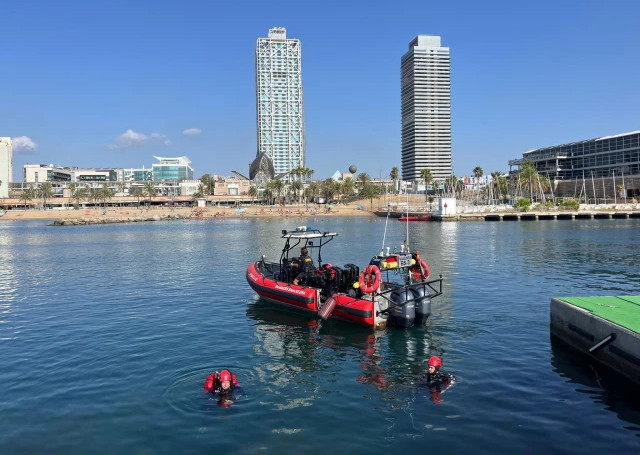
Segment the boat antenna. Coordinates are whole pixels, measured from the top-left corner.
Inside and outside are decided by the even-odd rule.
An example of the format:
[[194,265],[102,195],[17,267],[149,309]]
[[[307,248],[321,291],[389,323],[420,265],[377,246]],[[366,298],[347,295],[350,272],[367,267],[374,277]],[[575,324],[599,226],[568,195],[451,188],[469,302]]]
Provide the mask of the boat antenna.
[[387,228],[388,222],[390,215],[390,202],[388,202],[387,205],[387,215],[385,223],[385,227],[384,231],[382,244],[380,256],[384,256],[384,249],[386,237]]
[[407,220],[405,224],[406,224],[406,238],[405,243],[406,253],[409,253],[409,224],[410,224],[408,220],[409,214],[409,195],[408,191],[406,192],[407,198],[407,205],[406,203],[407,210],[406,214]]

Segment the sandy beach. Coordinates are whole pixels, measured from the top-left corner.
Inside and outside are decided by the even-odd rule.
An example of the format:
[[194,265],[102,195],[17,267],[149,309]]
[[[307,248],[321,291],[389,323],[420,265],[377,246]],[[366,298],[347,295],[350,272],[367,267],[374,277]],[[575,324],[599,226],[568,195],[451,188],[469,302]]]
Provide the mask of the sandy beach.
[[335,205],[331,207],[323,205],[295,205],[268,207],[270,206],[250,206],[239,209],[222,207],[188,208],[171,208],[167,207],[149,208],[115,208],[111,207],[92,209],[52,209],[8,210],[0,217],[0,221],[25,220],[63,220],[113,218],[148,218],[156,216],[163,218],[172,215],[181,218],[245,218],[270,217],[299,218],[313,216],[345,216],[364,217],[375,216],[371,211],[358,209],[359,203]]

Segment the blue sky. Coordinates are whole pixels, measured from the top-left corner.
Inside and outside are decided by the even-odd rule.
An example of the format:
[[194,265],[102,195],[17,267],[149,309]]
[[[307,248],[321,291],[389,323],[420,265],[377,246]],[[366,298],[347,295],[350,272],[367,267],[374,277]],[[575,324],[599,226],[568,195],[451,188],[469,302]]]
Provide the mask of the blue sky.
[[246,174],[256,151],[254,52],[257,37],[266,37],[269,27],[286,26],[288,37],[301,39],[306,133],[307,166],[315,170],[314,178],[324,178],[353,164],[374,177],[387,176],[394,165],[400,167],[400,59],[416,34],[442,35],[443,45],[450,47],[452,66],[452,150],[456,175],[468,175],[476,165],[488,172],[508,170],[508,160],[535,148],[640,129],[640,0],[580,1],[454,1],[386,2],[364,1],[282,2],[146,1],[3,1],[0,34],[0,136],[19,138],[14,145],[14,180],[21,181],[23,163],[49,163],[87,167],[149,167],[157,156],[189,156],[197,177],[205,173],[229,175],[233,169]]

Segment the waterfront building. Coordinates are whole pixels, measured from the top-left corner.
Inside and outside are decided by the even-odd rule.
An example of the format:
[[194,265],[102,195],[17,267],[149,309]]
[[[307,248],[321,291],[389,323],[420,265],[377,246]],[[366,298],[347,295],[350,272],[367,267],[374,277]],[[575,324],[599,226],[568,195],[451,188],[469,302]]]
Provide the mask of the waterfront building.
[[61,167],[51,164],[47,165],[41,164],[25,164],[23,168],[23,182],[30,184],[39,184],[45,182],[59,183],[63,182],[86,183],[90,184],[95,183],[114,182],[122,179],[123,169],[103,168],[93,168]]
[[143,166],[142,168],[134,169],[135,168],[129,169],[125,169],[123,175],[124,181],[131,182],[138,182],[153,181],[153,176],[152,169],[147,169]]
[[8,196],[9,185],[12,181],[12,175],[13,171],[12,164],[12,139],[9,137],[0,137],[0,198],[7,198]]
[[450,48],[441,46],[441,36],[419,35],[409,44],[409,50],[401,57],[401,102],[402,180],[414,181],[419,179],[422,169],[429,168],[435,180],[444,180],[452,174],[451,137],[450,68]]
[[201,180],[184,180],[179,182],[178,187],[179,185],[179,192],[178,192],[180,196],[192,196],[198,193],[199,189],[202,184]]
[[561,196],[584,196],[595,199],[599,202],[611,202],[619,198],[636,197],[640,195],[640,131],[596,138],[536,149],[523,153],[523,157],[509,161],[510,171],[515,167],[518,171],[526,160],[533,163],[538,173],[549,178],[553,184],[554,194]]
[[223,177],[215,175],[213,176],[214,180],[214,195],[219,196],[234,196],[245,195],[249,193],[249,189],[251,185],[251,181],[245,178],[241,178],[237,174],[230,177]]
[[[287,39],[285,27],[270,28],[267,38],[258,38],[255,53],[257,134],[257,147],[256,160],[263,161],[261,157],[264,153],[272,161],[275,174],[286,174],[293,169],[305,167],[305,154],[303,100],[303,91],[301,73],[301,45],[299,39]],[[290,177],[286,175],[285,180],[289,181]]]
[[336,170],[332,176],[330,178],[335,181],[338,182],[342,182],[348,178],[354,179],[354,177],[353,173],[347,172],[341,172],[340,170]]
[[173,158],[160,157],[154,156],[160,162],[152,164],[152,169],[153,181],[178,182],[183,179],[189,180],[193,180],[194,176],[194,170],[190,165],[191,161],[185,156]]

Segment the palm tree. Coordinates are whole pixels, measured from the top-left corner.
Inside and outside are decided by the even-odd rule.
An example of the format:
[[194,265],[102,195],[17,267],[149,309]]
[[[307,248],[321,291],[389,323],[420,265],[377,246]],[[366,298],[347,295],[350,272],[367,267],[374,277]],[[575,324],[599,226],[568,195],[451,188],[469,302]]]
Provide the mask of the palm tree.
[[311,198],[315,201],[320,191],[320,186],[319,182],[316,181],[312,181],[307,189],[309,193]]
[[473,170],[472,172],[475,178],[475,182],[476,190],[480,183],[480,179],[483,177],[484,173],[483,169],[480,166],[476,166]]
[[143,190],[139,187],[136,187],[134,190],[132,195],[137,198],[137,205],[139,209],[140,207],[140,196],[141,198],[144,194]]
[[333,178],[328,178],[321,183],[321,187],[320,191],[322,196],[325,198],[326,202],[328,202],[332,200],[338,189],[337,186],[337,182],[332,179]]
[[273,181],[273,189],[277,196],[278,200],[279,203],[283,201],[280,200],[284,187],[284,183],[282,181],[278,179]]
[[428,186],[432,184],[433,182],[433,175],[430,169],[428,168],[423,168],[420,172],[420,177],[424,180],[425,184],[425,201],[429,200],[428,199]]
[[74,206],[75,209],[78,209],[80,204],[84,197],[85,196],[84,189],[80,187],[75,183],[71,183],[69,186],[70,194],[70,200],[75,201]]
[[148,195],[150,199],[150,204],[155,193],[155,186],[153,182],[154,181],[147,181],[144,186],[143,188],[143,192],[147,195]]
[[348,178],[345,178],[341,185],[340,189],[343,196],[343,197],[348,198],[353,195],[353,194],[355,190],[355,184],[352,178],[350,177],[346,177]]
[[494,199],[502,199],[502,190],[505,189],[506,183],[506,179],[502,175],[501,171],[495,171],[490,174],[492,178],[492,187],[494,191]]
[[124,194],[124,190],[126,187],[126,183],[121,181],[117,183],[118,193],[123,194]]
[[275,182],[274,181],[270,181],[266,183],[265,188],[265,197],[269,205],[272,205],[274,201],[273,200],[275,191],[274,186]]
[[25,209],[27,208],[27,203],[31,201],[32,200],[34,195],[34,191],[32,187],[26,188],[28,189],[23,190],[19,197],[19,200],[24,203]]
[[521,184],[528,186],[529,192],[530,200],[533,201],[534,188],[539,181],[542,188],[550,186],[547,178],[538,174],[534,163],[529,161],[525,161],[522,166],[519,176]]
[[310,179],[313,175],[314,173],[314,169],[304,168],[305,172],[305,178],[306,180]]
[[111,189],[109,188],[107,183],[104,183],[102,188],[101,190],[101,194],[102,200],[104,201],[104,205],[106,208],[106,201],[111,199],[113,197],[113,193]]
[[252,200],[252,206],[254,203],[255,198],[258,196],[258,190],[256,186],[255,185],[251,185],[249,188],[248,193]]
[[303,189],[303,185],[301,181],[300,180],[296,180],[290,184],[290,188],[293,193],[294,199],[297,204],[298,202],[298,196],[301,192]]
[[464,188],[464,184],[453,174],[450,175],[450,176],[445,179],[445,189],[450,189],[454,197],[456,197]]
[[46,211],[46,200],[53,197],[53,191],[51,182],[44,182],[40,187],[37,193],[38,193],[39,197],[41,197],[43,201],[43,207]]
[[94,207],[100,206],[99,205],[99,204],[103,197],[101,189],[97,188],[91,188],[90,191],[90,198],[94,203]]
[[360,183],[360,188],[363,190],[367,183],[369,183],[371,179],[368,173],[364,172],[359,174],[356,180]]
[[394,192],[395,194],[397,185],[396,183],[399,176],[399,171],[398,167],[394,167],[396,166],[392,167],[391,171],[389,175],[393,182]]

